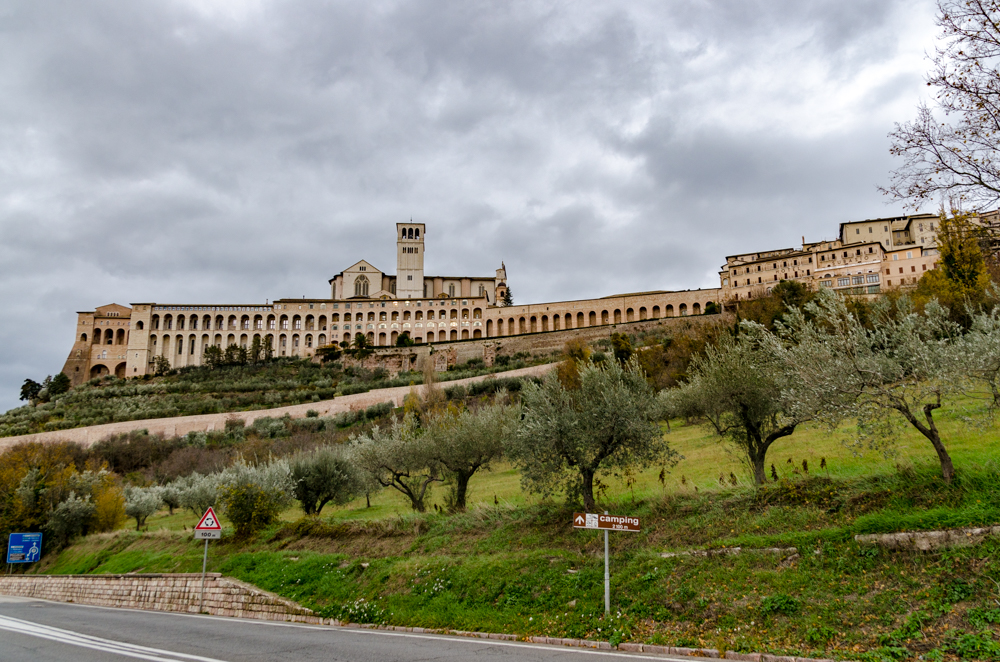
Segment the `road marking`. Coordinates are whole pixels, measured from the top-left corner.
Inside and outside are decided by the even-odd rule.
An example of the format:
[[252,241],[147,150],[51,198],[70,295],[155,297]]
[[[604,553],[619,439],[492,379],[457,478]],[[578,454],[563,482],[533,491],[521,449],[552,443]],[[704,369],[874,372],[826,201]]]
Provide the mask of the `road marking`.
[[76,646],[154,662],[182,662],[186,661],[205,662],[224,662],[218,659],[186,654],[105,639],[71,631],[4,616],[0,616],[0,629]]
[[[72,604],[44,600],[54,605],[100,610],[120,611],[129,611],[182,618],[190,618],[244,625],[280,627],[347,634],[374,635],[434,640],[516,648],[557,650],[569,654],[597,655],[635,660],[647,660],[665,662],[717,662],[708,658],[689,656],[680,657],[661,654],[634,653],[614,650],[577,647],[552,644],[542,644],[450,635],[379,630],[367,628],[349,628],[331,625],[316,625],[288,622],[280,622],[217,616],[128,608],[108,607],[96,605]],[[188,659],[203,660],[210,662],[223,662],[210,658],[200,658],[196,656],[184,656]],[[170,654],[180,656],[179,652]]]

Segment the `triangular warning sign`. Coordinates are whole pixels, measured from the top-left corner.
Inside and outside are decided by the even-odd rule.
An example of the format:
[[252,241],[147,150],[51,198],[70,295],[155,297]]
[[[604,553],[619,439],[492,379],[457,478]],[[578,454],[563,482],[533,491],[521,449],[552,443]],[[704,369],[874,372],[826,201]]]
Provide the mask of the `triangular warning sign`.
[[221,530],[221,526],[217,517],[212,507],[209,507],[202,517],[195,529],[196,530]]

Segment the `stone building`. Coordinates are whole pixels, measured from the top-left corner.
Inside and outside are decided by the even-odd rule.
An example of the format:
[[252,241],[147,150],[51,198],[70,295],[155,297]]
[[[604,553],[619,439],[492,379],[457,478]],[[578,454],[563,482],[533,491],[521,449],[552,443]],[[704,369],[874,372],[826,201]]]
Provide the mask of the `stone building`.
[[524,305],[501,306],[508,284],[504,264],[491,276],[428,276],[424,275],[425,224],[397,223],[397,274],[386,274],[365,259],[357,262],[329,280],[330,298],[313,299],[279,299],[269,303],[180,304],[153,302],[132,303],[131,307],[112,304],[78,314],[76,340],[63,369],[74,385],[109,373],[122,377],[139,377],[152,372],[155,357],[164,356],[174,368],[202,365],[207,347],[252,346],[254,339],[270,343],[276,356],[312,357],[317,347],[351,340],[360,332],[375,346],[393,346],[404,332],[418,344],[505,337],[589,327],[617,325],[665,317],[702,315],[711,303],[719,303],[719,288],[675,292],[651,291],[592,299]]
[[835,289],[851,295],[873,296],[889,288],[913,287],[922,273],[934,267],[938,254],[936,246],[936,215],[921,214],[909,216],[840,223],[838,239],[808,243],[803,236],[802,248],[788,248],[729,256],[720,272],[721,302],[728,303],[766,295],[779,281],[786,280],[797,281],[813,289],[822,287]]

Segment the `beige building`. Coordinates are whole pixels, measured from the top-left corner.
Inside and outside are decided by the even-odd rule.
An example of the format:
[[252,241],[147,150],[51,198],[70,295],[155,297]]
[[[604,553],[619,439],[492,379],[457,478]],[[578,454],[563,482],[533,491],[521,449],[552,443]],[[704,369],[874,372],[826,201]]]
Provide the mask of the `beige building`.
[[63,370],[75,385],[106,374],[135,378],[152,372],[154,357],[165,357],[174,368],[202,365],[207,347],[251,346],[255,338],[271,345],[276,356],[311,357],[319,346],[351,340],[360,332],[375,346],[394,346],[402,333],[422,344],[501,337],[624,323],[667,317],[703,314],[710,303],[720,302],[719,288],[677,292],[653,291],[584,300],[509,306],[500,306],[507,289],[507,276],[504,264],[491,276],[425,276],[423,271],[426,227],[419,223],[397,223],[397,274],[388,275],[363,259],[330,279],[330,297],[321,299],[279,299],[269,303],[175,304],[151,302],[135,303],[130,307],[113,304],[78,313],[76,340]]
[[815,289],[822,287],[838,290],[851,295],[876,295],[888,288],[913,287],[921,274],[934,267],[938,254],[936,247],[936,215],[922,214],[910,216],[840,223],[839,239],[809,243],[803,241],[801,249],[790,248],[729,256],[720,272],[721,300],[727,303],[765,295],[781,280],[795,280]]

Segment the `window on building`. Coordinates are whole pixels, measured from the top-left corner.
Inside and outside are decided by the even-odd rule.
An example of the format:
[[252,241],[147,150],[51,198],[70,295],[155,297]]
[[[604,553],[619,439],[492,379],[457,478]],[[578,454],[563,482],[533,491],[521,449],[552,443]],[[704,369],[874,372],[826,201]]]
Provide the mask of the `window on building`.
[[879,275],[877,274],[869,274],[866,278],[867,283],[878,283],[879,281]]
[[369,295],[369,282],[366,276],[359,276],[355,281],[355,296],[359,296],[366,297]]
[[837,281],[837,285],[840,287],[846,286],[850,285],[850,278],[838,278]]

